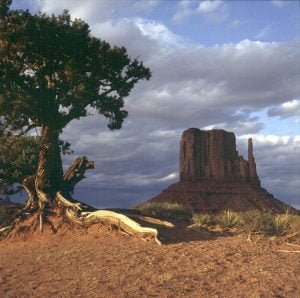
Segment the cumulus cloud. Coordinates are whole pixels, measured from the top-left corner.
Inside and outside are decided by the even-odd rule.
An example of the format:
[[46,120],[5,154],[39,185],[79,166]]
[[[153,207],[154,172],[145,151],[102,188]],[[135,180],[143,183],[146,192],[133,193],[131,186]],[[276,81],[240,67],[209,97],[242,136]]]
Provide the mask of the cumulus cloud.
[[295,116],[300,116],[300,99],[294,99],[290,101],[288,101],[283,103],[278,106],[270,108],[268,111],[268,115],[272,117],[275,116],[277,116],[281,118],[285,118]]

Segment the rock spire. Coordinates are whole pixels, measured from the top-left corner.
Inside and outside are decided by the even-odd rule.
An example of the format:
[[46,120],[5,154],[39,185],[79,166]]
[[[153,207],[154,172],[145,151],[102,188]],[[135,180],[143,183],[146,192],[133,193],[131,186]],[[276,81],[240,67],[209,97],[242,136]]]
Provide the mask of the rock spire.
[[[260,181],[257,174],[255,161],[253,153],[253,143],[251,137],[248,141],[248,160],[246,160],[240,155],[236,149],[236,141],[234,133],[219,129],[215,129],[206,131],[195,128],[191,128],[184,131],[180,143],[180,154],[179,163],[180,181],[173,184],[166,189],[160,194],[150,200],[150,202],[168,202],[180,204],[194,212],[206,212],[210,213],[219,212],[223,210],[243,211],[254,210],[267,210],[280,213],[285,211],[288,206],[274,197],[260,186]],[[294,212],[298,212],[296,209],[290,208]]]
[[232,132],[228,132],[223,130],[217,129],[206,131],[195,128],[191,128],[183,132],[182,138],[180,142],[180,181],[198,181],[205,180],[223,182],[245,182],[245,181],[257,184],[260,184],[256,171],[256,166],[253,154],[253,148],[252,139],[248,139],[248,161],[244,160],[242,156],[239,156],[238,152],[236,149],[236,141],[235,136]]

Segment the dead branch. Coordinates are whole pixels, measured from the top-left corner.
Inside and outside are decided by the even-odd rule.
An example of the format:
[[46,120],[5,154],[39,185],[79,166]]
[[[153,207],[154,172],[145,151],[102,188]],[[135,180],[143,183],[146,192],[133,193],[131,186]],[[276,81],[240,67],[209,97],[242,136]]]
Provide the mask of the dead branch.
[[70,221],[78,224],[82,226],[89,226],[89,225],[101,222],[106,222],[110,224],[118,226],[122,230],[127,233],[132,234],[132,232],[137,233],[143,234],[145,236],[150,235],[154,236],[155,241],[159,244],[162,244],[158,238],[158,230],[154,228],[143,227],[139,224],[125,215],[111,211],[105,210],[99,210],[88,212],[82,212],[82,207],[81,203],[75,203],[71,202],[66,198],[59,192],[56,194],[56,198],[66,209],[65,214]]
[[296,251],[282,250],[276,250],[280,252],[293,253],[300,253],[300,251]]
[[76,184],[86,177],[84,175],[86,171],[86,170],[95,168],[94,167],[94,162],[92,161],[88,161],[88,159],[84,156],[75,159],[72,163],[69,168],[66,172],[63,177],[64,181],[64,190],[67,192],[72,193]]
[[285,242],[284,244],[291,246],[293,246],[300,247],[300,245],[299,245],[292,243]]

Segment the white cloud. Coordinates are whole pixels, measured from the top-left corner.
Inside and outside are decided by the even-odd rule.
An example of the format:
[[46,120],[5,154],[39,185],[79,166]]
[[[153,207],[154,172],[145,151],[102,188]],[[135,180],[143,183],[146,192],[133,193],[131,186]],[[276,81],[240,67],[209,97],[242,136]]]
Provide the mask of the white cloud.
[[271,3],[275,6],[281,8],[286,5],[290,3],[289,2],[288,0],[272,0]]
[[134,15],[137,13],[151,11],[154,7],[158,5],[158,0],[149,0],[145,1],[139,0],[100,0],[87,0],[83,1],[79,0],[62,0],[58,1],[48,0],[41,0],[39,5],[41,10],[46,13],[51,14],[51,13],[58,14],[67,8],[73,18],[80,18],[91,24],[91,23],[104,22],[110,18],[118,16],[118,17],[128,15]]
[[286,201],[295,206],[300,203],[300,162],[299,158],[300,146],[300,135],[293,137],[289,136],[267,135],[256,134],[252,135],[246,135],[242,136],[237,139],[238,147],[242,148],[243,152],[246,152],[246,141],[250,136],[253,138],[254,154],[256,161],[258,173],[262,183],[262,186],[275,195],[279,199]]
[[204,0],[206,1],[201,1],[197,9],[198,12],[209,21],[213,23],[220,23],[227,19],[228,15],[227,5],[226,5],[225,1],[219,0]]
[[293,100],[285,102],[276,107],[273,107],[268,110],[268,115],[271,116],[277,116],[281,118],[285,118],[295,116],[300,116],[300,99],[293,99]]
[[177,23],[180,23],[192,16],[200,15],[206,19],[210,23],[216,24],[222,22],[226,20],[228,16],[228,10],[225,1],[219,0],[206,0],[199,3],[198,7],[194,7],[195,2],[187,0],[181,0],[178,4],[176,13],[173,15],[172,20]]
[[166,182],[178,180],[179,175],[178,172],[174,172],[164,177],[159,179],[159,181],[164,182]]
[[202,1],[199,5],[198,10],[199,11],[206,14],[212,13],[218,10],[224,3],[222,0],[204,0],[206,1]]
[[295,145],[300,147],[300,143],[299,136],[292,136],[294,137],[288,136],[268,135],[255,134],[253,135],[244,135],[240,136],[240,139],[247,139],[250,137],[252,137],[253,138],[255,142],[257,142],[261,145],[273,145],[271,146],[280,145],[286,145],[290,143],[294,143]]
[[88,22],[93,22],[97,20],[104,20],[111,16],[119,7],[121,2],[114,0],[107,1],[107,0],[96,1],[98,0],[85,0],[87,1],[75,0],[71,1],[65,0],[56,1],[46,0],[42,0],[41,3],[41,10],[46,13],[50,14],[52,13],[57,14],[61,13],[64,9],[68,9],[73,18],[81,18]]
[[196,14],[197,12],[196,10],[191,7],[192,2],[188,0],[183,0],[178,3],[177,11],[172,18],[172,19],[174,22],[179,23],[183,21],[191,16]]
[[163,24],[156,21],[138,18],[134,20],[134,21],[137,26],[140,30],[142,34],[143,35],[155,40],[159,41],[166,45],[172,46],[176,45],[180,45],[182,38],[174,34],[164,25]]

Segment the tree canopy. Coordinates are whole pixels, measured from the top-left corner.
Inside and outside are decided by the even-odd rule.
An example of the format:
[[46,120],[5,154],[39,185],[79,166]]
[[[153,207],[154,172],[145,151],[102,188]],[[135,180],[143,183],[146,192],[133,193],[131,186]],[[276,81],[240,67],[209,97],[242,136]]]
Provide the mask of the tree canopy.
[[89,107],[94,108],[109,120],[108,127],[112,129],[119,129],[128,114],[123,108],[124,104],[124,97],[128,96],[135,84],[142,79],[149,79],[151,74],[149,69],[136,59],[131,60],[124,47],[111,47],[110,44],[98,38],[91,36],[88,24],[79,19],[72,20],[67,10],[58,16],[49,16],[40,13],[33,15],[28,11],[18,10],[6,12],[1,3],[2,16],[0,20],[0,115],[3,121],[10,129],[19,130],[28,130],[34,127],[48,126],[60,130],[66,126],[71,120],[87,116]]
[[0,195],[9,195],[19,191],[20,190],[20,186],[24,178],[35,173],[37,168],[38,158],[39,142],[38,138],[30,136],[17,136],[4,132],[0,127]]

